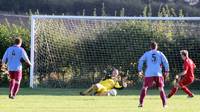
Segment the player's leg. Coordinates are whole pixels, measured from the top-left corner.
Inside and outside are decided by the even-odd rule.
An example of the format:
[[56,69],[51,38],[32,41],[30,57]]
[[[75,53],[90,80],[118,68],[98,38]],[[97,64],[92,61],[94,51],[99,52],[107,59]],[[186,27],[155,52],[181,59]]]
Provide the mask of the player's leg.
[[179,86],[178,81],[174,86],[170,91],[170,92],[167,97],[167,98],[171,98],[174,94],[175,95],[178,90]]
[[163,87],[159,87],[160,95],[160,97],[162,101],[163,107],[166,107],[167,103],[166,95]]
[[16,71],[15,74],[15,84],[13,90],[13,98],[16,96],[20,88],[20,84],[22,77],[22,71]]
[[101,91],[96,92],[96,94],[94,95],[99,96],[109,96],[109,91],[108,91],[105,89],[101,89]]
[[142,87],[140,94],[139,104],[138,107],[143,107],[144,99],[147,93],[147,91],[148,87]]
[[176,75],[175,79],[173,83],[174,85],[172,89],[170,91],[167,97],[167,98],[171,98],[174,94],[175,95],[178,90],[180,86],[179,85],[180,80],[181,81],[183,77],[181,76]]
[[163,107],[166,107],[167,103],[166,95],[164,89],[164,81],[163,77],[155,77],[154,80],[156,83],[156,85],[159,89],[160,93],[160,97],[162,101]]
[[193,81],[194,80],[185,78],[179,82],[179,85],[183,91],[187,94],[188,94],[189,97],[193,97],[193,93],[187,88],[188,84],[189,86]]
[[85,94],[88,95],[93,95],[97,92],[98,88],[96,85],[92,85],[94,86]]
[[22,81],[18,80],[15,80],[15,83],[13,91],[13,96],[14,98],[17,94],[20,88],[20,82]]
[[96,93],[96,96],[108,96],[108,93],[106,92],[100,92]]
[[82,92],[80,92],[80,95],[90,95],[92,93],[96,92],[96,85],[92,85],[91,87],[86,90]]
[[15,76],[14,72],[10,71],[9,74],[9,98],[12,98],[13,96],[13,92],[15,83],[15,79],[14,76],[15,78],[14,74]]
[[179,88],[179,84],[178,84],[182,78],[183,77],[181,77],[177,75],[176,76],[174,82],[174,86],[173,87],[170,91],[170,92],[167,97],[167,98],[171,98],[174,94],[175,95]]
[[148,86],[149,87],[151,87],[153,83],[153,78],[151,77],[145,77],[144,79],[143,86],[140,93],[139,103],[138,107],[143,107],[144,99],[147,93]]
[[182,86],[181,88],[187,95],[188,93],[188,97],[194,97],[193,93],[185,86]]
[[98,83],[96,85],[97,90],[96,88],[96,94],[94,95],[99,96],[107,96],[108,94],[108,89],[104,86]]

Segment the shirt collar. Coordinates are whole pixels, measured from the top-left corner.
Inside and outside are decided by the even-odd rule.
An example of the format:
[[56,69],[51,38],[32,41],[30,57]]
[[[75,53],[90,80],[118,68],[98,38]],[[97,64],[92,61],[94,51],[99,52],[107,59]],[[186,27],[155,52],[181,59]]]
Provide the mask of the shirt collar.
[[16,44],[12,46],[17,47],[22,47]]

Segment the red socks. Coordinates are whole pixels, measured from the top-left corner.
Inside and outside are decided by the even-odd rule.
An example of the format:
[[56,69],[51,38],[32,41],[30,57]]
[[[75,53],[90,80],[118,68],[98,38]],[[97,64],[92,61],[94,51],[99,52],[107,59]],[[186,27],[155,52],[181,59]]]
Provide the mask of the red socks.
[[13,92],[15,84],[15,80],[10,80],[9,85],[9,93],[12,97],[13,96]]
[[20,84],[16,83],[15,84],[13,91],[13,96],[16,96],[19,90]]
[[185,86],[183,86],[182,89],[184,92],[190,96],[193,96],[192,92]]
[[15,80],[11,80],[9,86],[9,92],[10,96],[16,96],[19,90],[20,84],[18,84]]
[[140,95],[140,100],[139,101],[142,106],[143,104],[143,102],[147,92],[147,89],[142,89]]
[[163,106],[167,104],[167,102],[165,92],[163,89],[161,92],[160,90],[160,98],[161,96]]
[[[143,105],[143,102],[145,97],[147,93],[147,89],[142,89],[140,95],[139,103],[142,105]],[[167,102],[165,92],[163,89],[161,92],[160,90],[160,95],[162,102],[163,106],[166,105]]]
[[178,89],[178,87],[173,87],[167,97],[169,98],[174,95],[177,91]]
[[[192,92],[185,86],[182,86],[181,88],[184,92],[190,96],[193,96]],[[173,87],[170,92],[168,96],[167,97],[169,98],[175,94],[177,92],[178,88],[179,87]]]

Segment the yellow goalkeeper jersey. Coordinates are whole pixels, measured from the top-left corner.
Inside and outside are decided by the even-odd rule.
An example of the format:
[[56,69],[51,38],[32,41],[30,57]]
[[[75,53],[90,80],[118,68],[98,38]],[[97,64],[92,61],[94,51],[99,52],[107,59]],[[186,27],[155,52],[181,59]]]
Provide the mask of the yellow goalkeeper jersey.
[[105,79],[107,80],[100,81],[99,84],[101,84],[103,86],[108,90],[110,90],[114,88],[120,88],[123,86],[120,86],[118,82],[113,80],[114,79]]

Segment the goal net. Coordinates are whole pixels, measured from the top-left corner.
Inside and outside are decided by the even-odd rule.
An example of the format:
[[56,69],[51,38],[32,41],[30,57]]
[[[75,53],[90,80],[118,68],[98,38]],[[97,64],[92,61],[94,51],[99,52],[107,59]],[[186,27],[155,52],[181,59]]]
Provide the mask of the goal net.
[[32,16],[31,47],[31,61],[35,65],[31,67],[30,80],[30,87],[47,87],[62,88],[85,87],[97,82],[104,76],[104,71],[110,67],[114,67],[129,76],[130,80],[135,80],[136,83],[140,83],[141,80],[137,78],[137,68],[138,60],[143,53],[149,49],[149,44],[152,40],[158,42],[160,51],[164,53],[168,59],[170,66],[170,78],[173,79],[174,75],[182,71],[182,62],[179,51],[183,49],[187,49],[191,58],[193,59],[197,66],[195,74],[199,74],[200,52],[200,18],[196,17],[110,17],[66,16],[49,16],[36,15]]

